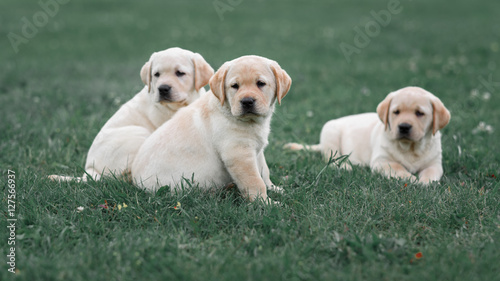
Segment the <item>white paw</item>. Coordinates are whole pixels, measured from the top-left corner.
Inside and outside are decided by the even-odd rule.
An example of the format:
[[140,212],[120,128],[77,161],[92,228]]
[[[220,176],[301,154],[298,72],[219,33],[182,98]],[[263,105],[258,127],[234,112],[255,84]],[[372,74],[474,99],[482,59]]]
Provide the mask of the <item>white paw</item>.
[[272,185],[269,187],[267,188],[270,190],[278,193],[282,193],[280,194],[284,193],[284,189],[280,187],[273,184],[274,185]]

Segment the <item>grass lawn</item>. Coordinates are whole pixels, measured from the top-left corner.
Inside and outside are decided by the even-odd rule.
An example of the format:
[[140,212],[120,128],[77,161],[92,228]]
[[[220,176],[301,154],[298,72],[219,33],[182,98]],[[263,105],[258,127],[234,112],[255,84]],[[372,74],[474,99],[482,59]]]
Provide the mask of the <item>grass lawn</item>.
[[[50,7],[50,16],[37,1],[7,0],[0,2],[0,172],[0,213],[0,280],[420,280],[500,280],[500,142],[500,40],[499,1],[361,0],[193,1],[70,1]],[[151,195],[122,180],[112,179],[86,183],[53,183],[44,177],[51,174],[81,175],[89,147],[100,128],[115,111],[143,87],[138,73],[152,52],[176,46],[200,53],[216,69],[225,61],[250,53],[277,60],[293,79],[292,88],[275,113],[266,155],[272,180],[287,192],[270,196],[283,206],[266,206],[248,203],[232,191],[203,192],[195,189],[172,194],[164,191]],[[325,121],[342,116],[370,111],[391,91],[410,85],[421,86],[438,96],[453,114],[449,125],[442,130],[444,176],[440,182],[427,186],[387,179],[358,166],[349,172],[326,168],[318,153],[282,151],[284,142],[316,143]],[[8,183],[9,170],[15,172],[15,240],[9,240]],[[9,271],[10,242],[15,241],[15,275]],[[350,45],[351,54],[340,47]],[[109,209],[98,207],[107,202]]]

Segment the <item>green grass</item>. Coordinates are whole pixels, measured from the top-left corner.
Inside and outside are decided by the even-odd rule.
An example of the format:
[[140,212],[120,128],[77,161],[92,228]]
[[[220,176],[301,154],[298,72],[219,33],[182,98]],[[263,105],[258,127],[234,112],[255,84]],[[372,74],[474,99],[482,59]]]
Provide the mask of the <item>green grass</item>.
[[[211,1],[72,1],[60,7],[59,12],[15,54],[7,38],[8,32],[21,33],[23,16],[29,19],[41,9],[36,2],[7,0],[0,3],[0,113],[1,220],[0,225],[0,280],[430,280],[500,280],[500,189],[497,177],[500,173],[500,100],[500,67],[498,1],[401,1],[402,11],[348,62],[339,50],[340,42],[353,43],[355,26],[362,27],[371,20],[370,11],[386,9],[388,1],[243,1],[220,20]],[[248,203],[231,191],[204,192],[194,189],[172,194],[163,191],[152,196],[123,181],[108,178],[98,183],[52,183],[44,177],[50,174],[81,175],[87,151],[94,137],[107,119],[142,87],[138,72],[152,52],[177,45],[198,52],[216,69],[225,61],[247,54],[262,55],[278,61],[293,79],[292,88],[276,111],[266,155],[273,181],[285,189],[286,194],[271,194],[272,198],[283,203],[280,207]],[[294,153],[282,150],[280,146],[289,141],[316,143],[322,126],[327,120],[350,114],[372,111],[389,92],[408,85],[421,86],[436,94],[452,112],[451,123],[442,131],[444,176],[440,183],[428,187],[385,178],[359,166],[350,172],[325,168],[320,155],[306,152]],[[7,271],[7,169],[16,171],[16,265],[18,272],[15,276]],[[472,133],[482,120],[493,127],[493,132]],[[489,89],[481,83],[482,79],[495,82]],[[106,201],[111,209],[99,208]],[[424,255],[419,260],[414,255],[420,252]],[[78,205],[86,208],[77,213]]]

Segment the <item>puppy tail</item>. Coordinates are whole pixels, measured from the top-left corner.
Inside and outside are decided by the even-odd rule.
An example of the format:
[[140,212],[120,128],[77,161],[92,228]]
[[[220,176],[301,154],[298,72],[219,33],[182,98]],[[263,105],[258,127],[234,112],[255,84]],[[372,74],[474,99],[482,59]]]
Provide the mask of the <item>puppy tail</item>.
[[53,181],[62,182],[72,181],[79,182],[87,182],[90,180],[99,181],[101,178],[101,173],[98,172],[92,168],[88,168],[87,170],[86,168],[84,175],[81,177],[62,176],[58,175],[52,175],[48,176],[49,179]]
[[65,176],[55,175],[52,175],[48,176],[48,178],[53,181],[62,182],[72,181],[81,182],[86,182],[87,180],[87,178],[85,177],[77,177]]
[[321,147],[320,144],[310,145],[305,145],[297,143],[288,143],[283,146],[284,149],[294,150],[295,151],[302,150],[321,151]]

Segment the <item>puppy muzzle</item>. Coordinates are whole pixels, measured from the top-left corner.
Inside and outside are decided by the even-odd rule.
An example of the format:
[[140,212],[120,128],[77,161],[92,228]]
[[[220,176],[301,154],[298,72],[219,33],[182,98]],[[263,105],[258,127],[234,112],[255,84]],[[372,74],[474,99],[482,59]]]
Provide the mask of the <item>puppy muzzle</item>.
[[410,139],[410,137],[411,133],[412,125],[407,123],[402,123],[398,125],[398,134],[399,138],[403,139]]
[[169,85],[165,84],[158,86],[159,97],[160,101],[174,102],[174,100],[172,98],[172,87]]
[[255,107],[256,100],[254,98],[248,97],[246,97],[240,100],[240,105],[242,110],[242,114],[257,114]]

